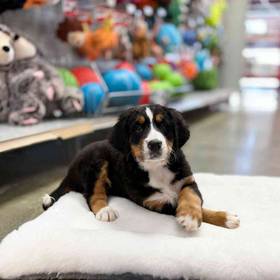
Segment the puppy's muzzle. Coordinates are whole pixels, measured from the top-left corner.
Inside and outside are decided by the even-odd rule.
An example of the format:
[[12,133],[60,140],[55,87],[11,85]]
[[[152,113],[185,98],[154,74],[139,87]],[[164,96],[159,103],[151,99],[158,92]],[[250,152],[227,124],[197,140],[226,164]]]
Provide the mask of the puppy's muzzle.
[[155,158],[161,155],[162,153],[162,143],[161,141],[154,139],[156,140],[152,140],[147,143],[148,148],[150,152],[151,158]]

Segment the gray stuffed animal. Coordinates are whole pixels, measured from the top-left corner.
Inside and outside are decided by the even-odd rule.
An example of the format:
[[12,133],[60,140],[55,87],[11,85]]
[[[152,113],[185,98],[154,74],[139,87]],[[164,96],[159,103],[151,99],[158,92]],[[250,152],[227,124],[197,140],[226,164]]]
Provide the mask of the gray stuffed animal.
[[43,118],[50,117],[58,117],[62,115],[70,115],[82,111],[83,102],[82,95],[78,89],[72,89],[66,88],[56,69],[43,58],[37,54],[37,49],[29,40],[14,33],[13,38],[13,44],[15,55],[15,60],[9,68],[7,81],[8,81],[9,96],[10,112],[8,118],[9,123],[24,125],[30,125],[40,122]]
[[12,44],[11,32],[9,28],[4,25],[0,24],[0,122],[6,121],[8,117],[9,111],[9,105],[8,101],[9,95],[8,91],[7,78],[8,72],[12,63],[14,60],[14,50]]

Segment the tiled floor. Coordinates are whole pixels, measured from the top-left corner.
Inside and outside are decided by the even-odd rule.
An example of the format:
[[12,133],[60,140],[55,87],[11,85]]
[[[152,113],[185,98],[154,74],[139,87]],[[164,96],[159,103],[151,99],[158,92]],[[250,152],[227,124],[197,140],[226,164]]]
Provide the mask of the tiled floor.
[[221,174],[267,175],[270,176],[280,176],[280,111],[274,112],[240,112],[236,113],[224,112],[219,112],[191,126],[191,139],[184,149],[187,156],[193,168],[193,172],[211,172]]
[[[209,172],[221,174],[234,174],[255,175],[280,176],[280,112],[272,106],[264,111],[257,108],[235,111],[228,108],[220,110],[205,117],[191,124],[191,138],[188,144],[183,148],[186,154],[194,172]],[[13,229],[24,222],[37,216],[41,211],[40,199],[43,194],[48,192],[55,187],[65,171],[65,168],[49,170],[43,174],[17,182],[17,184],[0,187],[0,239]]]

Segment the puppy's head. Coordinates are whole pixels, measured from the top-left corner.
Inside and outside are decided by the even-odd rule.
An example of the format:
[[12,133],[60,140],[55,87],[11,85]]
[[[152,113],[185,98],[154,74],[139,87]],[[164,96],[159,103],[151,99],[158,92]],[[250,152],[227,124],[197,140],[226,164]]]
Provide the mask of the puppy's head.
[[120,151],[125,154],[131,154],[140,165],[147,166],[150,164],[155,165],[159,164],[163,165],[167,163],[172,152],[180,148],[185,144],[189,137],[189,131],[181,114],[175,110],[158,105],[152,105],[148,106],[141,106],[130,109],[120,115],[118,123],[114,127],[110,139],[111,144]]

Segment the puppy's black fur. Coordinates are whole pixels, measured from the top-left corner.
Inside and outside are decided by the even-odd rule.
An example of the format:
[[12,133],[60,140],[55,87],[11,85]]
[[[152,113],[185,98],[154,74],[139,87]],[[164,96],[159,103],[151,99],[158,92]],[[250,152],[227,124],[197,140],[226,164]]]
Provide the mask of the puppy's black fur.
[[[94,191],[95,182],[98,180],[101,170],[105,162],[107,170],[106,192],[108,196],[113,195],[127,198],[142,206],[147,198],[156,192],[161,191],[149,185],[149,172],[144,170],[140,164],[141,158],[136,158],[132,151],[133,146],[138,147],[140,154],[142,150],[143,139],[148,135],[151,126],[150,121],[145,112],[146,106],[139,106],[128,110],[122,114],[114,127],[108,140],[93,143],[84,148],[73,161],[66,176],[57,190],[50,194],[54,201],[58,200],[60,196],[70,191],[76,191],[82,193],[89,203]],[[190,133],[181,114],[175,110],[158,105],[151,105],[147,107],[153,112],[153,116],[159,116],[159,121],[153,123],[154,127],[163,134],[168,143],[172,146],[172,151],[166,163],[167,168],[174,174],[171,185],[179,181],[192,175],[192,171],[180,148],[189,140]],[[159,210],[154,210],[168,214],[175,214],[176,206],[167,203]],[[182,184],[182,188],[187,187],[192,189],[199,197],[202,202],[202,198],[195,182]],[[42,205],[45,209],[49,207],[50,205]]]

